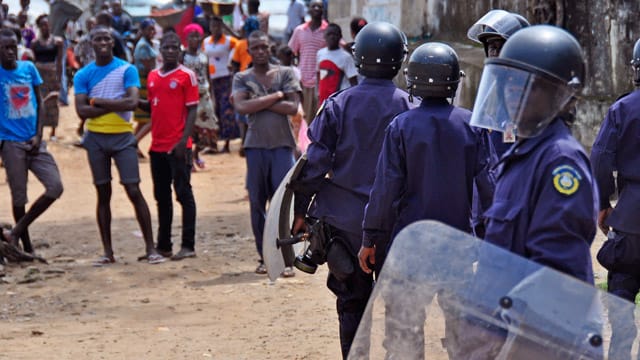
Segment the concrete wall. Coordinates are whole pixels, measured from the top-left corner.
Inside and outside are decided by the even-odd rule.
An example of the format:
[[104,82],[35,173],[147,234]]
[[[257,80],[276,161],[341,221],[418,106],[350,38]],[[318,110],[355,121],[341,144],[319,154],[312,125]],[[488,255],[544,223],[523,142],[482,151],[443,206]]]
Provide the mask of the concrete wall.
[[[472,107],[483,61],[484,52],[465,37],[469,26],[490,9],[499,8],[519,13],[535,24],[548,23],[563,27],[573,34],[583,47],[587,69],[587,79],[578,110],[579,122],[573,132],[585,146],[590,147],[608,107],[622,94],[632,90],[631,75],[629,64],[633,45],[640,35],[640,22],[635,21],[640,10],[640,2],[635,0],[572,0],[478,0],[474,1],[448,0],[342,0],[330,2],[329,18],[347,29],[350,18],[355,15],[362,15],[369,20],[382,20],[391,22],[400,27],[414,44],[429,40],[445,41],[452,44],[461,56],[462,66],[468,75],[462,87],[459,102],[466,107]],[[347,38],[349,31],[344,31]]]

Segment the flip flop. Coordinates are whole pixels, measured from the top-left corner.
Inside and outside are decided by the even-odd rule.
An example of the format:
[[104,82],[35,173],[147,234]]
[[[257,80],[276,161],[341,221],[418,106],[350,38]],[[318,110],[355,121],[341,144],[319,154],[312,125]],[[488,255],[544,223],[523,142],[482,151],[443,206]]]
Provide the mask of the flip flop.
[[110,258],[106,256],[101,256],[96,260],[92,262],[92,265],[95,267],[101,267],[112,264],[116,262],[115,259]]
[[152,254],[147,257],[147,259],[149,264],[159,264],[165,262],[167,259],[161,255],[159,254]]

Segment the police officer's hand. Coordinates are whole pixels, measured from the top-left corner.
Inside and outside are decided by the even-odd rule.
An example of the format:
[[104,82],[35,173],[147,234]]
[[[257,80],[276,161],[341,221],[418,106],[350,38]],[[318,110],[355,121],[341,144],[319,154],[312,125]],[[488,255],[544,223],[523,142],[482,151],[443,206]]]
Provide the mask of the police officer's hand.
[[614,209],[610,207],[600,211],[598,215],[598,225],[602,232],[606,235],[608,234],[609,230],[609,226],[605,225],[605,222],[613,210]]
[[295,236],[296,235],[302,232],[307,232],[307,226],[304,217],[304,215],[295,215],[291,230],[291,234]]
[[373,269],[370,269],[368,264],[375,265],[375,247],[361,247],[358,254],[359,264],[362,270],[367,274],[371,273]]

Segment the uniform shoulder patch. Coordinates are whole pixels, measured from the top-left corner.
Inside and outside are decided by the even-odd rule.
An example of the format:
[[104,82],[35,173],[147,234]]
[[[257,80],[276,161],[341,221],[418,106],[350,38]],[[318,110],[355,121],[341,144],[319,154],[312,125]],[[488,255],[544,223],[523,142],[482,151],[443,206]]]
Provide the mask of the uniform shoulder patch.
[[562,165],[557,167],[552,171],[553,181],[554,188],[560,193],[568,196],[574,194],[579,188],[582,177],[576,169],[569,165]]

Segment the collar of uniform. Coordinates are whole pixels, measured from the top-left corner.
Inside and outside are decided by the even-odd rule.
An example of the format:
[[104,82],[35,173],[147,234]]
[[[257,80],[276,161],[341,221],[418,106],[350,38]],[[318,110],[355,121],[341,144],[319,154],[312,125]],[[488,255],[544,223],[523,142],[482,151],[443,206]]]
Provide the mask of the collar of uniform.
[[421,102],[420,106],[424,107],[425,106],[436,106],[449,105],[449,103],[446,98],[423,98]]
[[516,157],[524,156],[535,149],[538,145],[548,138],[562,133],[569,132],[568,128],[560,117],[557,117],[548,125],[540,135],[533,138],[523,139],[518,140],[515,145],[510,148],[501,159],[505,160]]
[[362,84],[376,85],[379,86],[392,86],[396,87],[392,80],[388,79],[372,78],[365,77],[362,82]]

